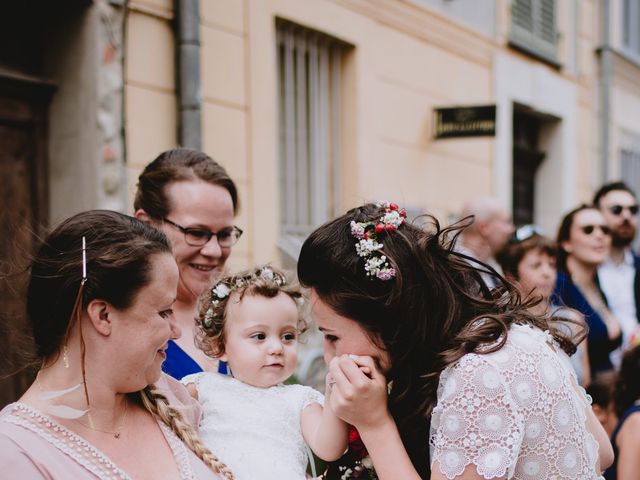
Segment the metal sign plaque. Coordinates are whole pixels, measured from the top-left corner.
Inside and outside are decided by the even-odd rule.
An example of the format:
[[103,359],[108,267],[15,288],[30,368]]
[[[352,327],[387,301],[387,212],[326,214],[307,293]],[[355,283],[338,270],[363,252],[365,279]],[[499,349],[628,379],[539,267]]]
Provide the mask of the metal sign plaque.
[[434,109],[434,135],[436,139],[445,138],[483,136],[495,136],[496,107],[495,104],[490,106],[482,106],[439,108]]

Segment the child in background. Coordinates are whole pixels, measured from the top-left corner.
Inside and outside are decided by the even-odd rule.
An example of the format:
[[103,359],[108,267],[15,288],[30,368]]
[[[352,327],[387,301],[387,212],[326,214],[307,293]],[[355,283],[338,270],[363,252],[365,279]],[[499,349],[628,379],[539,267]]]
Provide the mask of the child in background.
[[586,393],[591,396],[592,402],[592,409],[598,419],[610,438],[618,420],[615,410],[613,399],[613,393],[616,376],[615,372],[605,372],[592,381],[586,389]]
[[222,279],[201,297],[197,323],[197,344],[208,356],[227,362],[231,372],[230,376],[207,372],[187,376],[181,380],[203,407],[203,417],[200,424],[200,435],[205,444],[216,451],[234,473],[236,480],[270,479],[287,480],[304,480],[307,462],[307,443],[318,457],[330,461],[340,458],[347,446],[347,425],[335,416],[328,402],[323,405],[323,396],[312,388],[300,385],[281,385],[296,369],[298,336],[304,329],[305,323],[300,314],[301,292],[287,283],[285,276],[271,267],[264,267]]
[[615,455],[614,463],[604,474],[605,480],[624,480],[637,479],[640,466],[640,458],[638,454],[640,450],[640,384],[637,380],[640,376],[640,344],[633,346],[623,354],[621,365],[616,377],[613,392],[613,401],[616,414],[618,418],[618,422],[611,436],[611,441]]

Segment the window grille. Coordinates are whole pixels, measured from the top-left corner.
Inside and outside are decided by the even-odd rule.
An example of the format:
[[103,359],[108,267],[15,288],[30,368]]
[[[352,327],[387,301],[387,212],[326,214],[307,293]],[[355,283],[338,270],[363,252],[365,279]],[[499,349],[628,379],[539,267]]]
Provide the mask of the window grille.
[[623,48],[636,57],[640,58],[640,2],[637,0],[624,0],[623,7]]
[[341,67],[346,44],[325,34],[279,19],[276,24],[278,50],[279,144],[281,194],[281,232],[280,247],[292,259],[296,259],[303,241],[312,230],[338,213],[340,197]]
[[[635,147],[620,148],[620,159],[621,177],[630,188],[638,195],[640,194],[640,143],[637,142]],[[640,246],[640,236],[636,236],[633,246],[635,252]]]
[[511,28],[509,42],[513,46],[557,65],[557,45],[558,35],[556,25],[556,0],[513,0],[511,6]]
[[623,148],[620,150],[621,168],[621,178],[636,192],[640,193],[640,150],[631,148]]

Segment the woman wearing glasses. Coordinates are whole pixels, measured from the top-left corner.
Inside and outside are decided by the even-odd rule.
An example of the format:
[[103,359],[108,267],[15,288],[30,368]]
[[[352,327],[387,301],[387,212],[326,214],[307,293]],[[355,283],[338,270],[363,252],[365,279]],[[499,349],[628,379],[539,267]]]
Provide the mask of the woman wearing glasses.
[[201,151],[179,148],[161,153],[140,175],[134,202],[135,216],[163,231],[169,239],[179,271],[179,282],[176,302],[174,306],[175,317],[183,335],[174,342],[170,340],[163,371],[179,379],[188,374],[215,369],[216,365],[194,345],[194,318],[198,296],[219,277],[233,246],[243,233],[233,222],[238,209],[238,196],[236,186],[223,167]]
[[620,324],[607,305],[607,300],[596,280],[597,267],[607,258],[611,242],[609,229],[601,212],[593,206],[582,205],[567,214],[561,222],[558,233],[558,257],[557,262],[558,272],[555,293],[557,303],[577,310],[584,315],[589,328],[587,340],[588,346],[589,365],[592,379],[614,368],[609,354],[620,345],[622,339]]

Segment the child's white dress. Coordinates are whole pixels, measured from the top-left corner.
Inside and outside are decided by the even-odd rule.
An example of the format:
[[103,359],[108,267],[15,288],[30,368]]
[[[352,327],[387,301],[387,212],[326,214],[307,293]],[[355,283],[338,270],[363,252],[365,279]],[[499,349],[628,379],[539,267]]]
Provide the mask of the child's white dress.
[[323,395],[310,387],[299,385],[282,385],[266,388],[250,386],[232,377],[210,372],[204,372],[183,377],[182,384],[195,384],[203,411],[199,432],[202,439],[215,455],[231,469],[236,480],[304,480],[308,456],[300,425],[301,411],[311,403],[323,404]]

